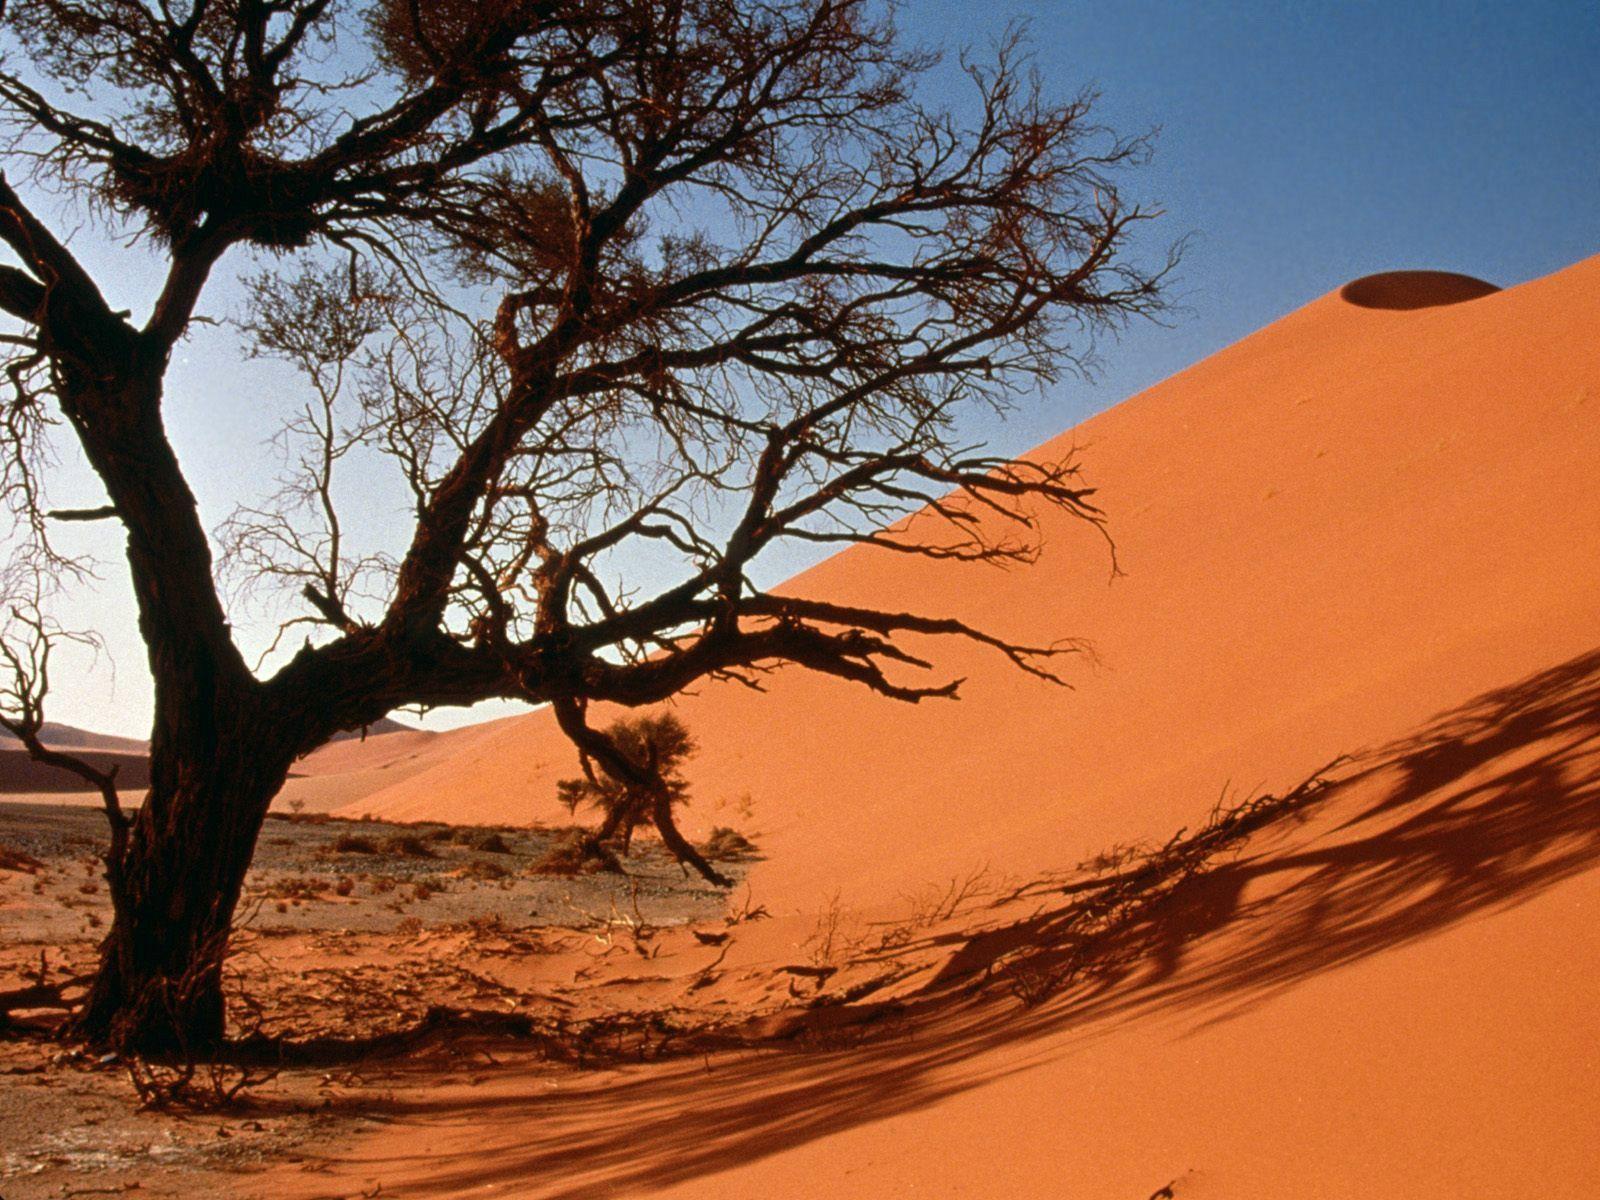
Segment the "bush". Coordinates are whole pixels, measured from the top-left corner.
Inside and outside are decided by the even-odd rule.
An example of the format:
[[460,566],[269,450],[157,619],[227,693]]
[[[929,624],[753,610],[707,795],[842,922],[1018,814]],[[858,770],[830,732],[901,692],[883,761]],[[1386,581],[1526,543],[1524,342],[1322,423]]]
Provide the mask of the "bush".
[[754,857],[757,851],[756,845],[741,833],[730,827],[713,827],[701,850],[708,859],[717,860],[741,860]]
[[376,845],[367,837],[351,834],[342,834],[334,842],[332,848],[335,853],[363,854],[374,855],[378,853]]
[[512,849],[499,832],[491,832],[470,843],[472,848],[478,851],[487,853],[506,854],[512,853]]
[[620,873],[621,867],[614,854],[598,843],[593,836],[581,829],[572,829],[559,836],[540,859],[531,868],[535,874],[570,876],[610,871]]
[[[696,751],[696,744],[683,721],[670,712],[620,718],[606,729],[606,736],[621,755],[655,777],[657,788],[666,791],[668,815],[688,798],[688,785],[679,768]],[[608,773],[603,766],[586,762],[586,776],[557,783],[558,798],[574,814],[580,805],[592,805],[605,813],[604,835],[619,837],[625,853],[636,825],[650,824],[655,793],[651,787],[635,786]]]
[[399,834],[384,840],[381,848],[388,853],[407,857],[428,858],[436,858],[438,854],[421,838],[412,834]]

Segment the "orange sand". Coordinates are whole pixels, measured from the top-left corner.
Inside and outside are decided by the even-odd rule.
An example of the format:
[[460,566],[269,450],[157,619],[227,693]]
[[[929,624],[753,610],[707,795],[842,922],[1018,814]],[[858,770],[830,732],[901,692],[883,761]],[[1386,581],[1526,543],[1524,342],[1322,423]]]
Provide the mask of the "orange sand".
[[[1600,984],[1600,527],[1600,257],[1503,292],[1458,276],[1406,272],[1356,281],[1039,449],[1049,457],[1077,448],[1117,538],[1120,580],[1092,530],[1048,518],[1043,562],[1014,572],[926,564],[861,548],[838,555],[787,585],[797,593],[959,616],[1016,639],[1088,638],[1099,660],[1070,664],[1071,692],[1023,678],[992,655],[949,642],[924,647],[949,675],[967,676],[962,702],[905,707],[812,675],[780,674],[767,696],[710,684],[679,706],[700,739],[691,827],[730,823],[755,835],[767,859],[751,873],[751,891],[778,919],[740,927],[728,974],[794,959],[828,897],[855,926],[906,910],[906,896],[984,865],[1018,878],[1200,823],[1223,790],[1284,789],[1339,754],[1358,758],[1309,819],[1270,830],[1155,919],[1160,953],[1117,987],[1061,1007],[953,1006],[901,1036],[831,1053],[742,1055],[593,1073],[506,1069],[475,1083],[420,1079],[396,1095],[388,1123],[326,1174],[286,1170],[260,1185],[275,1196],[388,1196],[999,1197],[1142,1200],[1170,1183],[1176,1197],[1590,1197],[1600,1188],[1600,1028],[1593,1011]],[[387,748],[388,735],[307,760],[307,795],[364,774],[349,811],[469,821],[563,820],[552,790],[574,759],[544,713]]]
[[[1108,557],[1096,534],[1074,522],[1046,518],[1046,555],[1036,567],[1010,571],[921,563],[865,548],[844,552],[791,582],[793,592],[956,615],[1023,641],[1086,636],[1100,664],[1068,664],[1071,692],[1022,676],[993,654],[949,642],[922,646],[949,676],[967,676],[962,701],[903,706],[830,680],[793,672],[761,699],[738,687],[707,685],[678,705],[706,746],[693,765],[694,820],[753,828],[771,858],[756,874],[758,892],[799,906],[834,888],[859,904],[893,897],[913,883],[990,862],[1017,872],[1074,861],[1111,843],[1164,836],[1189,821],[1225,788],[1288,784],[1332,757],[1392,738],[1467,696],[1593,648],[1600,606],[1592,549],[1600,540],[1592,473],[1600,455],[1600,258],[1546,279],[1471,301],[1409,311],[1359,308],[1332,294],[1039,449],[1044,457],[1077,450],[1112,524],[1124,577],[1110,583]],[[552,782],[573,769],[573,757],[545,713],[493,725],[464,753],[363,799],[352,811],[493,821],[559,818]],[[748,795],[753,819],[735,811]]]
[[[1052,456],[1076,447],[1111,519],[1125,576],[1114,583],[1093,532],[1051,520],[1040,566],[1008,573],[929,566],[857,548],[793,580],[795,592],[959,615],[1016,638],[1088,637],[1100,661],[1072,666],[1073,692],[1048,688],[965,646],[936,646],[942,670],[969,677],[960,703],[903,707],[812,676],[783,675],[766,698],[710,684],[680,707],[706,745],[695,765],[696,821],[746,827],[770,857],[751,876],[755,899],[795,918],[752,927],[792,938],[828,894],[860,921],[894,910],[902,895],[986,863],[1017,876],[1198,823],[1223,789],[1284,788],[1337,754],[1366,754],[1311,820],[1258,837],[1237,870],[1170,913],[1172,952],[1113,993],[1057,1013],[956,1009],[902,1039],[832,1054],[760,1056],[577,1076],[529,1071],[401,1095],[393,1127],[362,1141],[320,1195],[383,1184],[383,1195],[1144,1197],[1170,1182],[1177,1197],[1587,1197],[1600,1187],[1600,1039],[1592,1004],[1600,989],[1600,675],[1595,466],[1600,450],[1600,258],[1505,292],[1433,276],[1378,277],[1326,297],[1040,449]],[[492,725],[463,752],[367,797],[354,807],[400,817],[556,819],[549,786],[572,762],[543,714]]]

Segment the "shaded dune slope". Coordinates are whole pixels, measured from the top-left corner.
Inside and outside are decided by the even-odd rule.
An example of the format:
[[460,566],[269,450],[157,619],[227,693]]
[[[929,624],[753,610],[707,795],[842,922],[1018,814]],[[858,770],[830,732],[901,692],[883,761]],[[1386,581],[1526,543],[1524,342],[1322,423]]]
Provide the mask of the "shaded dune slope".
[[[297,765],[276,803],[280,808],[295,804],[314,812],[336,808],[391,785],[433,761],[426,753],[436,735],[386,718],[361,731],[341,732],[327,745]],[[47,721],[40,732],[45,745],[73,752],[101,770],[115,766],[124,801],[134,802],[151,780],[146,740],[105,734]],[[44,800],[99,805],[99,796],[78,775],[36,762],[11,739],[0,738],[0,799]]]

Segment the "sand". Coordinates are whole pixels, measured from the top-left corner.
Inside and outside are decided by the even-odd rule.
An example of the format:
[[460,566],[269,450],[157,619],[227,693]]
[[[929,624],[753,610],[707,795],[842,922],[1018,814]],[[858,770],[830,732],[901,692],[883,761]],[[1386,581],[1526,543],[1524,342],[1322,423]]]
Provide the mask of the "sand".
[[[1335,758],[1335,786],[1298,820],[1277,823],[1149,914],[1135,934],[1141,955],[1097,985],[1030,1008],[1011,997],[949,995],[892,1036],[793,1053],[742,1053],[578,1074],[522,1064],[470,1085],[420,1076],[398,1091],[380,1128],[315,1177],[288,1170],[259,1183],[270,1196],[524,1196],[1151,1197],[1528,1197],[1590,1197],[1600,1185],[1600,1051],[1592,1000],[1600,991],[1600,600],[1594,470],[1600,451],[1600,257],[1504,292],[1462,276],[1411,271],[1358,280],[1043,446],[1041,457],[1076,453],[1111,520],[1122,576],[1091,529],[1048,517],[1043,561],[1012,572],[933,565],[858,547],[788,583],[794,593],[960,616],[1017,640],[1083,637],[1094,649],[1067,666],[1071,691],[1024,678],[991,655],[953,642],[921,647],[964,684],[961,701],[908,707],[802,673],[780,673],[765,696],[710,683],[676,705],[705,747],[691,766],[690,832],[729,823],[754,835],[767,858],[751,869],[749,894],[775,917],[740,930],[722,1000],[740,1003],[739,978],[804,954],[821,916],[865,932],[956,877],[1032,879],[1112,848],[1198,827],[1219,797],[1287,789]],[[366,772],[343,812],[495,822],[562,821],[552,790],[574,759],[544,713],[437,737],[380,762],[386,736],[339,749],[347,769],[305,773],[307,789]],[[928,960],[985,957],[980,915],[969,909],[928,936],[911,996],[929,996]]]
[[[870,549],[851,549],[790,582],[793,592],[960,616],[1022,641],[1085,637],[1095,653],[1065,667],[1073,691],[1022,677],[994,654],[949,642],[923,646],[946,675],[967,677],[960,702],[904,706],[833,681],[792,672],[757,699],[736,687],[708,685],[676,705],[706,746],[690,772],[696,795],[689,822],[748,824],[772,854],[756,885],[798,906],[833,888],[866,905],[896,896],[908,882],[949,875],[986,861],[1020,872],[1078,859],[1114,842],[1165,836],[1225,789],[1288,783],[1334,756],[1385,742],[1470,696],[1590,649],[1598,611],[1591,551],[1600,530],[1590,479],[1600,446],[1600,352],[1590,334],[1600,313],[1600,259],[1546,279],[1464,302],[1413,310],[1358,308],[1334,293],[1039,449],[1046,458],[1076,451],[1110,518],[1123,576],[1110,581],[1108,555],[1091,529],[1047,516],[1043,561],[1015,571],[921,563]],[[476,820],[555,819],[553,780],[573,770],[573,756],[543,713],[490,726],[472,749],[361,800],[353,809],[412,819],[456,811]]]
[[[1198,822],[1225,789],[1285,788],[1339,754],[1364,756],[1324,808],[1246,851],[1253,868],[1175,906],[1168,954],[1107,996],[1042,1014],[953,1009],[913,1036],[861,1050],[547,1081],[511,1076],[474,1095],[431,1095],[400,1106],[400,1126],[357,1147],[346,1181],[383,1181],[386,1194],[1147,1197],[1170,1183],[1176,1196],[1589,1196],[1600,1183],[1600,1057],[1591,1005],[1600,983],[1600,813],[1596,791],[1599,507],[1591,486],[1600,451],[1600,258],[1504,292],[1432,276],[1380,276],[1327,296],[1040,449],[1045,456],[1076,450],[1110,517],[1124,575],[1113,582],[1093,532],[1054,520],[1040,565],[1011,572],[934,568],[864,549],[843,553],[789,584],[795,592],[953,613],[1017,638],[1087,637],[1096,655],[1071,667],[1071,692],[1040,685],[963,646],[941,647],[940,668],[968,678],[961,702],[905,708],[814,677],[780,677],[767,698],[709,685],[678,706],[707,746],[694,768],[697,820],[720,820],[746,797],[766,860],[751,873],[756,897],[799,915],[834,893],[863,922],[922,886],[987,863],[1017,877]],[[548,812],[548,780],[569,768],[548,722],[540,715],[502,723],[449,788],[451,809],[506,820]],[[362,800],[358,808],[421,817],[452,768],[443,763]]]

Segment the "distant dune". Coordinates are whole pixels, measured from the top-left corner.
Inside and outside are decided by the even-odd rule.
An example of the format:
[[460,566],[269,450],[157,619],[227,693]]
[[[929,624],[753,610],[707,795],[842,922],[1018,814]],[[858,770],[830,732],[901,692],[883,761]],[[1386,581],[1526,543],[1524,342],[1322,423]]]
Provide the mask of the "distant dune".
[[[363,731],[339,732],[326,748],[299,765],[279,802],[280,806],[297,797],[309,811],[321,811],[345,804],[395,782],[405,771],[384,772],[404,759],[408,750],[425,744],[435,736],[386,717]],[[149,785],[148,743],[144,740],[99,733],[56,722],[45,722],[40,734],[48,746],[74,751],[101,769],[117,765],[119,786],[127,798]],[[54,799],[99,804],[98,796],[76,775],[34,762],[14,740],[0,733],[0,798]],[[338,783],[302,784],[299,777],[319,777],[338,773]]]
[[[46,745],[74,752],[99,769],[117,768],[119,785],[124,789],[140,790],[148,786],[149,778],[146,743],[142,740],[103,734],[55,722],[46,722],[40,732]],[[0,798],[32,798],[100,803],[98,793],[89,791],[84,781],[75,775],[35,762],[9,734],[0,732]]]
[[[146,752],[147,744],[144,740],[99,733],[56,722],[44,722],[40,732],[41,739],[46,745],[65,749],[106,751],[129,754],[138,754]],[[0,731],[0,741],[16,744],[9,734]]]

